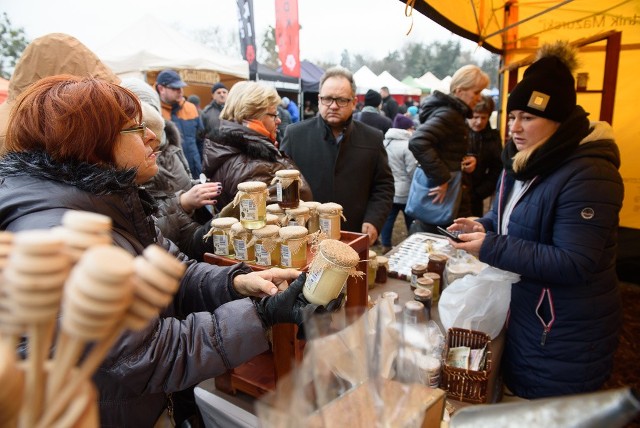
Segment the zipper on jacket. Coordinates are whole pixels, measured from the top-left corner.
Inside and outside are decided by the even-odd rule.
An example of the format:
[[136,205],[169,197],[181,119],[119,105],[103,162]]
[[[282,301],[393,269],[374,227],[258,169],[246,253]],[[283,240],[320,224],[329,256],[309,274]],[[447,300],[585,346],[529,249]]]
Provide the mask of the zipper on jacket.
[[[547,337],[555,320],[555,311],[552,298],[550,288],[544,288],[540,296],[538,303],[536,307],[536,315],[540,321],[543,327],[543,331],[540,342],[540,346],[545,346]],[[539,310],[542,304],[545,299],[545,295],[548,302],[551,316],[551,318],[547,324],[540,315]]]

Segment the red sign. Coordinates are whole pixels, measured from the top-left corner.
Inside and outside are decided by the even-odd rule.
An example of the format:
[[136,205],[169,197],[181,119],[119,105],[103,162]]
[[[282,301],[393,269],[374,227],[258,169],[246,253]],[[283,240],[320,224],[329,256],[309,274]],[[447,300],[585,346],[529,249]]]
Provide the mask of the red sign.
[[298,5],[297,0],[275,0],[276,14],[276,24],[275,33],[283,74],[295,77],[300,77],[299,44],[299,36]]

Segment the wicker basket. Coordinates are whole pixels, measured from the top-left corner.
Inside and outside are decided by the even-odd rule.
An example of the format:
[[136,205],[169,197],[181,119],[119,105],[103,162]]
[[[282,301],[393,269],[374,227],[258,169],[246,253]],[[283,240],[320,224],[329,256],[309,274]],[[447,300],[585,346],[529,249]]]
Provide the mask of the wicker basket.
[[447,336],[447,343],[444,356],[448,355],[450,348],[462,346],[467,346],[473,349],[480,349],[486,346],[486,361],[485,370],[479,371],[450,367],[445,362],[443,372],[443,378],[441,388],[448,392],[448,398],[465,402],[474,403],[487,403],[487,397],[488,382],[492,367],[492,361],[491,338],[485,333],[476,331],[456,328],[449,328]]

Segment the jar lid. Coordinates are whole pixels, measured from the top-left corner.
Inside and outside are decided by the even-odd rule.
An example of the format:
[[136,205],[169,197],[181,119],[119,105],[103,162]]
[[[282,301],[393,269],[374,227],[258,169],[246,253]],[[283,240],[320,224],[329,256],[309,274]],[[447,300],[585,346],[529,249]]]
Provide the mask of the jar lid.
[[306,214],[310,213],[309,212],[309,208],[304,206],[300,206],[296,208],[286,209],[285,208],[285,213],[292,216],[296,216]]
[[429,290],[425,288],[416,288],[414,291],[414,296],[423,299],[427,299],[431,298],[432,293],[431,290]]
[[414,311],[420,311],[424,310],[424,306],[423,303],[416,301],[412,300],[405,303],[404,307],[409,310]]
[[283,169],[285,170],[280,170],[275,172],[276,177],[287,178],[296,178],[300,176],[300,172],[297,170]]
[[305,206],[311,209],[316,209],[321,203],[317,201],[301,201],[300,204],[301,206]]
[[248,192],[264,191],[267,187],[266,183],[257,181],[249,181],[247,182],[243,182],[238,184],[238,187],[237,185],[239,191]]
[[445,262],[448,260],[448,256],[447,256],[443,254],[429,254],[429,261],[438,262]]
[[376,259],[377,255],[377,253],[373,250],[369,250],[368,255],[368,259]]
[[380,264],[384,264],[388,263],[388,258],[384,256],[377,256],[376,258],[378,263]]
[[340,213],[343,209],[343,207],[339,204],[331,202],[321,204],[317,207],[317,211],[320,213],[336,214]]
[[428,272],[424,273],[423,277],[432,279],[433,280],[438,280],[440,279],[440,275],[438,273],[434,272]]
[[425,264],[419,263],[411,266],[411,271],[425,272],[427,269],[427,265]]
[[434,282],[432,278],[428,278],[428,277],[423,276],[416,279],[416,284],[418,284],[422,286],[428,286],[433,284]]
[[337,240],[329,239],[325,239],[318,245],[318,249],[327,260],[341,267],[347,268],[356,266],[360,260],[357,252],[349,245]]
[[271,225],[279,225],[280,223],[280,217],[274,214],[268,213],[266,215],[266,224]]
[[252,230],[253,235],[257,238],[271,237],[278,234],[278,232],[280,228],[276,225],[267,225],[259,229],[256,229]]
[[267,213],[278,214],[284,214],[284,210],[276,203],[272,204],[270,204],[266,206],[266,209]]
[[298,238],[302,238],[308,235],[308,228],[301,226],[286,226],[279,229],[279,234],[281,238],[285,239]]
[[211,225],[212,227],[221,228],[228,228],[232,226],[234,224],[239,222],[239,220],[233,217],[220,217],[212,220],[211,221]]
[[231,227],[231,231],[235,233],[233,234],[239,235],[245,233],[250,233],[250,230],[245,229],[241,222],[235,222]]

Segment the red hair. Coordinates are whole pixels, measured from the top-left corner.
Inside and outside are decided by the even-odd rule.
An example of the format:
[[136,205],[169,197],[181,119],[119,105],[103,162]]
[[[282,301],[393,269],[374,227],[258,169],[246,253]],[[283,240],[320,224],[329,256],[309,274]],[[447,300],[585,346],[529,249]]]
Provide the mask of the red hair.
[[10,152],[45,151],[56,161],[74,160],[96,164],[101,163],[114,164],[114,149],[121,130],[132,121],[140,122],[142,118],[140,102],[132,92],[115,84],[93,78],[85,78],[68,75],[59,75],[44,78],[36,82],[25,90],[17,99],[11,112],[7,128],[6,142],[3,151]]

